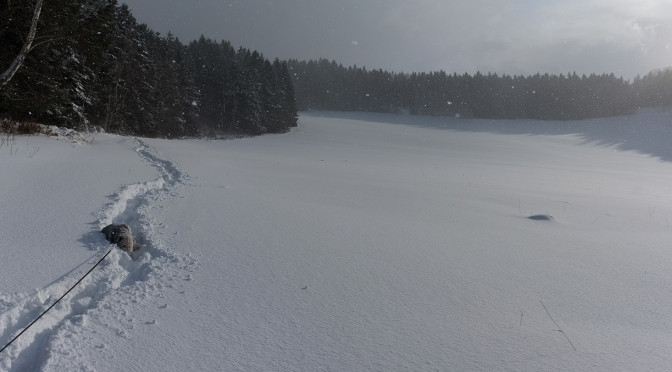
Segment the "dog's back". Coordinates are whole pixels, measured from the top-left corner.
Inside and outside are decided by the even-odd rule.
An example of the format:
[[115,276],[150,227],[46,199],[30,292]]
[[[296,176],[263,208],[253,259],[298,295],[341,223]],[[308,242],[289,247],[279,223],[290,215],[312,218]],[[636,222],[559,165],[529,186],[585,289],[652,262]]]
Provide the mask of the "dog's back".
[[134,239],[130,227],[126,224],[110,224],[102,229],[101,231],[109,242],[116,244],[122,249],[130,253],[139,248]]

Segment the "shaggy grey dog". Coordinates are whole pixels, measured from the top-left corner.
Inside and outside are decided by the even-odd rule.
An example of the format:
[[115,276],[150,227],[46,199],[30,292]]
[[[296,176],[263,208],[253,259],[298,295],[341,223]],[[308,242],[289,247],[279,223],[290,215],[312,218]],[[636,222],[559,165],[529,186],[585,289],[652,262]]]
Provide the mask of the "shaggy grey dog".
[[132,252],[139,249],[141,247],[135,243],[130,227],[126,224],[110,224],[102,229],[101,231],[109,242],[116,244],[122,249],[130,254]]

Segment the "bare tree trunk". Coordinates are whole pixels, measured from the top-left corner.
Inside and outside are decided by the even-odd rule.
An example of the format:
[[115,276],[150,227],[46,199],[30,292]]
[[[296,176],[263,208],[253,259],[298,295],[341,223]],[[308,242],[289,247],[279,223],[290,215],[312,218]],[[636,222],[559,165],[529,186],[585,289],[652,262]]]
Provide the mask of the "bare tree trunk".
[[0,89],[4,87],[12,78],[21,66],[27,55],[30,52],[32,44],[36,34],[39,19],[43,2],[43,0],[37,0],[34,11],[31,26],[28,35],[20,52],[14,59],[8,68],[0,74]]

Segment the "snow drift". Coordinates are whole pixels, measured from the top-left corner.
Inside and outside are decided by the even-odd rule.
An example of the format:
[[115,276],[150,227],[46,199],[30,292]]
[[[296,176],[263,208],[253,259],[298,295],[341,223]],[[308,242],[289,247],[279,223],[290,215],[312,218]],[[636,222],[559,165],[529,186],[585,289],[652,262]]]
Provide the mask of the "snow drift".
[[[288,134],[226,141],[137,139],[97,133],[90,144],[43,137],[15,137],[13,150],[0,146],[0,197],[3,202],[0,227],[0,345],[6,343],[77,280],[111,246],[98,231],[108,223],[129,223],[144,249],[134,259],[117,249],[72,293],[0,355],[0,370],[431,370],[630,370],[667,368],[672,337],[671,263],[672,158],[663,143],[670,137],[669,110],[644,110],[633,116],[577,122],[493,121],[364,114],[303,113],[299,128]],[[547,221],[535,221],[533,216],[548,216]]]

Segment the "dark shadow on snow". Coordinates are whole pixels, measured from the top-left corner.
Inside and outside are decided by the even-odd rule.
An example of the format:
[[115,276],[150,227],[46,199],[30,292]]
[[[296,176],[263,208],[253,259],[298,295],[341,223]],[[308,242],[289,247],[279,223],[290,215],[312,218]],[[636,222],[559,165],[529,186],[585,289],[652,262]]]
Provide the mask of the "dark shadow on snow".
[[537,221],[553,221],[554,219],[552,216],[543,214],[539,214],[535,215],[531,215],[526,218],[532,220]]
[[605,146],[616,146],[617,150],[634,151],[672,162],[672,146],[670,142],[672,135],[672,108],[645,108],[632,115],[581,120],[555,121],[547,121],[526,119],[506,120],[484,119],[470,119],[435,116],[419,116],[375,113],[310,111],[302,112],[302,116],[325,117],[376,122],[445,130],[502,134],[529,135],[561,135],[574,134],[580,136],[585,142]]

